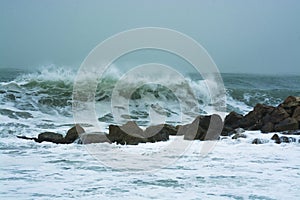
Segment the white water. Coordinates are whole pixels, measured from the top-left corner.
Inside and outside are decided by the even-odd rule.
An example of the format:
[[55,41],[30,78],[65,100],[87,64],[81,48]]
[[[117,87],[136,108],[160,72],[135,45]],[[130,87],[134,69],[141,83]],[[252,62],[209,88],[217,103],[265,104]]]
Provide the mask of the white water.
[[[1,176],[0,199],[97,199],[195,199],[300,199],[300,145],[296,143],[290,144],[279,144],[269,143],[258,145],[254,145],[249,142],[259,134],[258,132],[250,132],[250,138],[238,140],[224,139],[218,142],[213,151],[204,157],[200,157],[199,148],[204,143],[196,140],[185,154],[174,163],[161,169],[143,172],[138,172],[123,170],[115,170],[104,165],[111,157],[103,157],[100,161],[91,156],[84,145],[73,144],[69,145],[57,145],[49,143],[43,143],[39,144],[32,141],[17,140],[13,137],[7,138],[2,138],[0,160]],[[155,152],[156,148],[169,145],[175,137],[171,137],[171,141],[152,144],[143,144],[128,147],[113,145],[118,148],[128,148],[136,152],[147,149],[150,153]],[[112,148],[112,144],[91,144],[102,150]],[[270,136],[264,135],[265,139]]]

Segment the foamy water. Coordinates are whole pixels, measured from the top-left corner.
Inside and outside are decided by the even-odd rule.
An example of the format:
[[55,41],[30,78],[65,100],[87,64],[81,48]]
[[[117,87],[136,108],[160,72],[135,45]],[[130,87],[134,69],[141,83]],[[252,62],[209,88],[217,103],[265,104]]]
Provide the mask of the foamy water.
[[[271,135],[258,132],[246,132],[248,138],[235,140],[224,138],[216,143],[210,153],[204,156],[201,151],[206,143],[199,141],[182,141],[187,147],[176,152],[167,147],[174,146],[175,137],[171,137],[169,141],[150,144],[140,144],[136,146],[123,146],[112,144],[102,144],[80,145],[76,144],[64,145],[59,145],[48,143],[36,143],[32,141],[16,139],[16,135],[37,136],[40,132],[52,131],[64,134],[74,123],[72,111],[72,85],[76,72],[63,68],[53,66],[34,72],[22,72],[8,69],[0,74],[0,186],[0,199],[95,199],[99,198],[104,199],[209,199],[300,199],[300,143],[276,144],[270,140]],[[300,96],[300,80],[299,76],[282,77],[278,76],[257,76],[241,74],[224,74],[223,78],[227,94],[227,111],[234,110],[245,115],[257,103],[265,103],[275,106],[289,95]],[[148,113],[150,109],[161,109],[167,122],[175,125],[182,123],[182,119],[190,122],[198,113],[193,110],[188,110],[182,118],[177,98],[168,93],[168,88],[176,88],[171,81],[169,87],[146,86],[138,89],[136,96],[130,100],[130,114],[123,119],[131,118],[137,121],[141,126],[149,124],[150,117]],[[96,112],[101,130],[108,133],[107,126],[115,121],[111,111],[110,96],[114,85],[120,76],[118,70],[112,70],[107,78],[102,80],[97,89],[96,96]],[[198,102],[201,113],[209,113],[211,109],[207,100],[208,93],[202,80],[195,79],[191,76],[187,78],[185,86],[193,90]],[[145,171],[126,170],[123,166],[127,166],[129,159],[137,167],[151,170]],[[250,144],[254,138],[260,138],[267,143],[259,145]],[[151,155],[155,155],[156,160],[151,160]],[[98,156],[92,156],[96,151]],[[136,154],[138,159],[132,159]],[[165,160],[173,161],[164,163]],[[299,136],[294,136],[299,140]]]

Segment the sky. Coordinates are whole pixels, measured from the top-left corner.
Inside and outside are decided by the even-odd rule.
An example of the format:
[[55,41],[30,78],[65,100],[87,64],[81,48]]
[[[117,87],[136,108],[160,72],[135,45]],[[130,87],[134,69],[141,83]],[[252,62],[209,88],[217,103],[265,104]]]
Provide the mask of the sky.
[[79,67],[83,60],[94,47],[107,38],[122,31],[142,27],[162,27],[176,30],[193,38],[205,48],[214,60],[221,72],[228,73],[300,74],[300,1],[294,0],[211,0],[204,1],[198,0],[150,0],[80,0],[0,0],[0,67],[36,67],[49,64]]

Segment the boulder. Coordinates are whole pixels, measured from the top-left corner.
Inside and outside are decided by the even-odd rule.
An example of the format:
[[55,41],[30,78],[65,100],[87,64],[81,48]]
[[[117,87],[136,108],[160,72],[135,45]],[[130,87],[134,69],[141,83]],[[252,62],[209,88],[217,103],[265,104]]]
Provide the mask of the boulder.
[[281,135],[280,140],[282,143],[287,143],[296,142],[296,139],[291,137],[283,136],[282,137]]
[[101,133],[84,133],[80,135],[80,140],[79,138],[78,144],[84,144],[99,143],[103,143],[105,142],[110,143],[112,142],[108,139],[107,134]]
[[110,125],[109,128],[109,133],[107,136],[109,140],[113,143],[115,143],[125,145],[136,145],[140,143],[144,143],[147,142],[147,138],[143,137],[143,131],[135,122],[131,121],[130,121],[125,124],[121,126],[114,125]]
[[279,132],[282,131],[293,130],[297,130],[299,128],[299,124],[297,120],[293,118],[290,118],[290,117],[280,122],[274,126],[274,130]]
[[75,126],[68,130],[66,135],[64,139],[66,144],[69,144],[74,142],[79,136],[81,134],[85,132],[83,128],[78,124],[75,125]]
[[243,138],[247,138],[248,137],[244,134],[240,133],[236,133],[232,138],[233,139]]
[[274,131],[274,124],[272,122],[268,122],[262,126],[261,131],[263,133],[269,133]]
[[169,137],[170,133],[177,135],[176,134],[173,128],[169,125],[162,124],[162,125],[151,126],[147,128],[146,129],[143,134],[146,139],[147,137],[147,142],[152,142],[152,143],[160,141],[165,141],[169,140]]
[[186,130],[184,134],[184,139],[187,140],[215,140],[219,139],[219,137],[223,129],[223,123],[221,118],[219,115],[213,114],[215,115],[207,116],[198,116],[190,125],[186,126]]
[[252,142],[252,144],[263,144],[263,141],[261,139],[257,138],[255,138]]
[[272,141],[273,139],[275,143],[280,144],[281,142],[281,141],[280,137],[276,134],[274,134],[271,139]]
[[290,96],[286,98],[282,104],[279,105],[284,108],[295,107],[300,106],[300,97]]
[[269,122],[270,122],[274,124],[278,123],[289,117],[289,115],[286,111],[286,110],[280,107],[276,107],[271,113],[266,114],[263,118],[263,123],[266,124]]
[[259,130],[261,129],[263,125],[263,121],[262,120],[266,115],[267,114],[271,113],[274,109],[274,107],[261,104],[257,104],[254,108],[252,112],[251,110],[244,118],[240,120],[240,127],[245,129],[252,130]]
[[[296,119],[299,123],[300,121],[300,106],[296,107],[293,113],[292,118]],[[300,127],[299,128],[300,130]]]
[[233,111],[234,112],[230,112],[225,118],[224,125],[225,127],[229,127],[234,129],[240,127],[239,121],[243,118],[243,115],[237,113]]
[[278,106],[281,107],[285,109],[290,116],[292,115],[296,107],[300,106],[300,97],[290,96],[286,98],[283,103]]
[[62,134],[60,134],[52,132],[43,132],[38,135],[38,138],[35,139],[35,141],[40,143],[45,141],[48,142],[52,142],[57,144],[62,143],[64,143],[64,139]]

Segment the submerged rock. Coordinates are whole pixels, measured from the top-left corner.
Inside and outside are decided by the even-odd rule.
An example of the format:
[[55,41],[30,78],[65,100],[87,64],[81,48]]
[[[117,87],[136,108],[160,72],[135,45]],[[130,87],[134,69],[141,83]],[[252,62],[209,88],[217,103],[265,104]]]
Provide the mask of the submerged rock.
[[243,138],[247,138],[247,135],[241,133],[237,133],[231,138],[234,139]]
[[35,139],[35,141],[40,143],[45,141],[48,142],[52,142],[57,144],[64,143],[64,138],[62,134],[60,134],[52,132],[44,132],[39,134],[37,139]]
[[68,144],[72,143],[79,138],[79,134],[84,133],[84,129],[79,125],[75,125],[75,126],[68,130],[68,131],[65,137],[61,134],[53,132],[44,132],[39,134],[37,138],[32,137],[20,136],[16,136],[21,139],[33,140],[40,143],[43,142],[50,142],[58,144]]
[[252,142],[252,144],[263,144],[263,141],[261,139],[257,138],[255,138]]
[[274,134],[271,138],[272,141],[273,139],[275,143],[280,144],[281,142],[281,141],[280,137],[276,134]]

